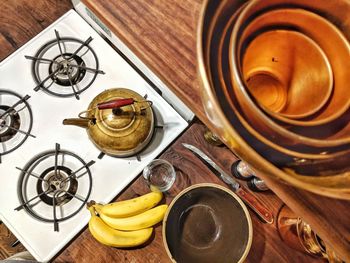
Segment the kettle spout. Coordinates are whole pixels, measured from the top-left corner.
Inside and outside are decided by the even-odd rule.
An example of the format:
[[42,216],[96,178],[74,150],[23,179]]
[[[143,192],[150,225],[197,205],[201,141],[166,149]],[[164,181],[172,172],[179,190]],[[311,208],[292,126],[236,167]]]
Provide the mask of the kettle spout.
[[90,120],[88,119],[74,118],[70,118],[68,119],[64,119],[63,121],[63,125],[73,125],[84,128],[88,128],[88,127]]

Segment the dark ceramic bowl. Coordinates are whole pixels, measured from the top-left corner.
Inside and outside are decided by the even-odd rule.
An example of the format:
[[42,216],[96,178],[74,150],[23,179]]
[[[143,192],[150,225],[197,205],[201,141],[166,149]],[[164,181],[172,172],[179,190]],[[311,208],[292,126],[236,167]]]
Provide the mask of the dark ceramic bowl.
[[251,219],[246,207],[238,196],[227,189],[218,185],[212,184],[198,184],[185,189],[177,195],[170,205],[165,215],[163,222],[163,240],[167,253],[173,262],[202,262],[200,263],[211,262],[243,262],[247,255],[251,246],[252,238],[252,226]]

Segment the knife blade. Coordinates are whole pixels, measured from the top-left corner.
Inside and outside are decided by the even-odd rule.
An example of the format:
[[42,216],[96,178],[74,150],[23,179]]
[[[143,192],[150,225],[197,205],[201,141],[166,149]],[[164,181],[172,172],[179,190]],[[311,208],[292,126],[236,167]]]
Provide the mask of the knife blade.
[[196,147],[190,144],[182,143],[183,146],[188,149],[198,158],[205,164],[210,168],[210,170],[233,190],[246,204],[248,206],[265,222],[269,224],[272,224],[274,220],[272,214],[267,207],[244,187],[241,185],[234,179],[230,176],[222,169],[212,160],[204,153]]

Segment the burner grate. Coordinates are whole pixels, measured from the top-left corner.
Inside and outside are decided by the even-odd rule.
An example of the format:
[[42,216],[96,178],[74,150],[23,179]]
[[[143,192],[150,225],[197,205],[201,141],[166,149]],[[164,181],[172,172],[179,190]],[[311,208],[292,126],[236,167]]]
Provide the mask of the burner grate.
[[93,40],[90,36],[85,42],[78,39],[66,37],[61,38],[58,31],[56,29],[55,32],[56,38],[43,45],[38,51],[35,56],[24,56],[28,59],[32,60],[32,73],[37,86],[33,89],[37,92],[40,88],[52,95],[63,97],[68,97],[75,96],[76,99],[79,99],[79,94],[91,86],[98,74],[105,74],[99,67],[98,59],[94,51],[88,44]]
[[68,219],[77,214],[85,205],[90,195],[92,186],[92,179],[91,172],[89,167],[95,163],[95,161],[91,161],[87,163],[77,155],[69,151],[60,149],[60,145],[56,144],[55,150],[44,152],[36,156],[26,164],[23,169],[16,167],[21,173],[18,186],[19,199],[21,204],[15,210],[19,211],[24,208],[30,215],[37,219],[46,222],[54,223],[54,231],[59,231],[58,223]]
[[1,162],[1,156],[12,152],[21,146],[24,142],[29,136],[35,138],[35,136],[30,133],[32,128],[33,122],[33,117],[31,109],[27,101],[31,97],[28,95],[22,97],[16,93],[8,90],[0,90],[0,164]]

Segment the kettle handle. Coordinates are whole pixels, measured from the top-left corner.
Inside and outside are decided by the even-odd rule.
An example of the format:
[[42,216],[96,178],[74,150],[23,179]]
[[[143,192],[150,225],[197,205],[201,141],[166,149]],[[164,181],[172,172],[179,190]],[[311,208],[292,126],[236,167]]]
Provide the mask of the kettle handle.
[[111,109],[118,108],[129,105],[133,104],[135,102],[133,98],[125,98],[123,99],[118,99],[112,100],[105,102],[104,102],[97,104],[97,108],[101,110],[104,109]]

